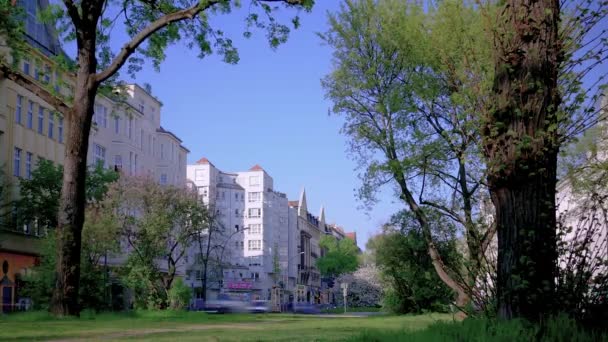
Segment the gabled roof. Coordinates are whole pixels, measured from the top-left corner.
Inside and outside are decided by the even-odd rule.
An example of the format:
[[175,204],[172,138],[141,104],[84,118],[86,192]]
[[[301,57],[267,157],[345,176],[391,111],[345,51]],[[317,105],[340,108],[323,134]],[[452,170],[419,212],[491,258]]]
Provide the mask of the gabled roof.
[[250,171],[264,171],[264,169],[258,164],[255,165],[248,170]]

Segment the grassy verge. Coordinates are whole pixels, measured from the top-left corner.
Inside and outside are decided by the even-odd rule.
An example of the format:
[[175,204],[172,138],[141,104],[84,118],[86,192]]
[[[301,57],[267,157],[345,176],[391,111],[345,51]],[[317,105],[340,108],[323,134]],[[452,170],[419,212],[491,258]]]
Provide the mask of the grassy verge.
[[357,336],[351,337],[347,341],[355,342],[414,341],[429,342],[456,341],[479,342],[491,341],[496,342],[526,342],[530,341],[547,342],[583,342],[608,341],[608,334],[583,330],[572,320],[563,317],[559,317],[551,320],[542,328],[538,325],[534,325],[517,320],[511,321],[496,321],[477,319],[469,319],[462,322],[442,322],[434,323],[426,329],[415,331],[386,331],[371,329]]
[[167,312],[138,312],[114,314],[85,314],[80,318],[55,319],[44,313],[32,313],[18,314],[0,317],[0,341],[27,340],[80,339],[89,341],[104,340],[189,341],[333,341],[353,338],[367,331],[413,331],[423,329],[436,322],[450,319],[447,315],[438,314],[417,316],[392,316],[361,318],[331,318],[316,316],[286,314],[238,315],[215,315],[196,312]]

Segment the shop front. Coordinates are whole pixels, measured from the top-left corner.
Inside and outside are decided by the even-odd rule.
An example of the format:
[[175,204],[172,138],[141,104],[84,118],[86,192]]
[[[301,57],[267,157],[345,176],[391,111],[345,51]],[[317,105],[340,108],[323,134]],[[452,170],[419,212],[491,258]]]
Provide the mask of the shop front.
[[259,290],[254,289],[254,286],[253,282],[241,280],[236,281],[225,281],[222,289],[222,293],[226,295],[232,299],[242,301],[249,302],[253,300],[258,300],[263,299]]
[[29,309],[31,305],[31,301],[21,295],[24,284],[24,277],[36,263],[38,259],[34,256],[7,252],[0,252],[0,278],[1,312],[4,313]]

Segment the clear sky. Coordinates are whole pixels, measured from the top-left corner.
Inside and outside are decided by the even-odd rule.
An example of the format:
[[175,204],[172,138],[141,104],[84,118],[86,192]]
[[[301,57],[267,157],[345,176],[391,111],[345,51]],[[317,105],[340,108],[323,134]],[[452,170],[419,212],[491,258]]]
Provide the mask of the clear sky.
[[244,171],[259,163],[274,179],[275,190],[286,193],[290,199],[297,199],[302,188],[306,189],[309,211],[318,216],[321,205],[325,205],[327,221],[339,224],[347,230],[357,232],[359,246],[363,248],[367,239],[398,207],[388,188],[379,204],[367,213],[358,208],[361,203],[355,198],[355,190],[360,184],[354,162],[347,155],[346,138],[339,133],[342,122],[340,117],[327,115],[331,104],[326,99],[319,80],[331,70],[331,49],[323,44],[316,34],[327,30],[327,11],[338,10],[339,0],[322,0],[317,2],[311,14],[301,13],[301,28],[292,31],[288,42],[274,51],[269,48],[263,32],[257,31],[251,39],[242,38],[245,12],[241,11],[215,17],[212,21],[218,29],[224,30],[234,41],[239,50],[241,59],[238,65],[225,65],[217,55],[200,60],[196,50],[189,50],[183,45],[171,46],[159,74],[148,65],[137,75],[136,82],[152,84],[152,93],[163,102],[162,125],[179,136],[191,151],[187,162],[193,163],[204,155],[222,171]]

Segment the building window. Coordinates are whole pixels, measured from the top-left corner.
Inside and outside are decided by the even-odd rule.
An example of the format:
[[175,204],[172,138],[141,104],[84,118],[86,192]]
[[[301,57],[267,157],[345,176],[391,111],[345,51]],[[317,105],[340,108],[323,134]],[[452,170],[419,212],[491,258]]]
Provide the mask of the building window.
[[167,183],[167,175],[165,174],[161,174],[160,179],[160,184],[162,185],[166,185]]
[[198,190],[199,194],[203,195],[205,197],[209,196],[208,195],[208,187],[204,186],[200,186],[202,187],[198,187]]
[[34,62],[34,76],[35,80],[40,80],[40,73],[41,73],[39,69],[38,64]]
[[249,208],[248,211],[248,217],[251,218],[260,218],[261,216],[261,209],[259,208]]
[[198,170],[195,170],[195,181],[204,181],[205,179],[205,170],[200,169],[196,169]]
[[17,100],[15,114],[15,122],[19,124],[21,124],[22,116],[22,110],[23,98],[21,95],[17,95]]
[[134,156],[134,174],[137,174],[138,172],[138,156],[136,153]]
[[94,107],[93,123],[100,127],[107,128],[107,109],[105,106],[98,104],[97,103]]
[[58,141],[61,143],[63,143],[63,121],[64,121],[63,117],[59,117],[58,120]]
[[119,170],[122,169],[122,156],[120,155],[115,155],[114,161],[115,169]]
[[261,240],[249,240],[248,243],[248,250],[253,251],[261,250]]
[[261,198],[261,193],[259,192],[249,192],[248,195],[248,202],[259,202]]
[[48,126],[48,137],[51,139],[53,139],[54,127],[54,115],[52,111],[49,111]]
[[261,224],[250,224],[249,227],[249,234],[260,234],[261,232]]
[[235,232],[238,232],[239,230],[239,225],[235,225]]
[[143,114],[144,114],[145,106],[143,101],[140,101],[139,106],[139,111]]
[[20,177],[20,170],[21,154],[22,150],[16,147],[14,149],[14,168],[13,172],[14,176],[19,177]]
[[251,186],[255,186],[260,185],[259,180],[259,176],[250,176],[249,179],[249,185]]
[[[239,209],[237,209],[239,208],[235,209],[235,217],[237,217],[238,219],[239,215]],[[237,230],[238,232],[238,229]]]
[[44,123],[44,108],[41,106],[39,106],[38,111],[38,133],[41,134],[45,134],[43,133]]
[[107,128],[108,121],[107,114],[107,109],[105,106],[101,106],[102,111],[101,112],[101,123],[100,123],[102,127]]
[[55,93],[59,94],[60,92],[60,87],[59,85],[60,79],[58,74],[56,70],[54,74],[55,83],[54,87]]
[[30,61],[28,59],[24,59],[23,64],[23,70],[24,74],[29,75],[30,73]]
[[94,153],[95,161],[96,165],[104,166],[105,164],[105,155],[106,151],[104,147],[100,145],[96,144],[95,145],[95,149]]
[[225,200],[226,195],[225,197],[225,191],[222,191],[222,198],[221,196],[222,200]]
[[128,138],[131,139],[132,139],[132,133],[133,119],[131,118],[129,118],[128,123]]
[[132,175],[133,175],[133,152],[130,152],[129,155],[129,174]]
[[117,115],[115,118],[114,116],[114,122],[115,134],[119,134],[120,132],[120,119]]
[[25,170],[25,175],[27,179],[31,179],[31,166],[33,154],[29,152],[26,153]]
[[29,101],[28,103],[27,122],[27,128],[32,129],[33,127],[33,109],[34,105],[33,101]]
[[45,84],[49,84],[50,82],[50,78],[51,70],[49,66],[47,64],[44,68],[44,78],[43,80]]
[[143,145],[144,143],[144,131],[142,128],[140,131],[140,147],[143,151],[144,147]]
[[160,156],[161,160],[164,160],[164,144],[161,144],[160,152]]

